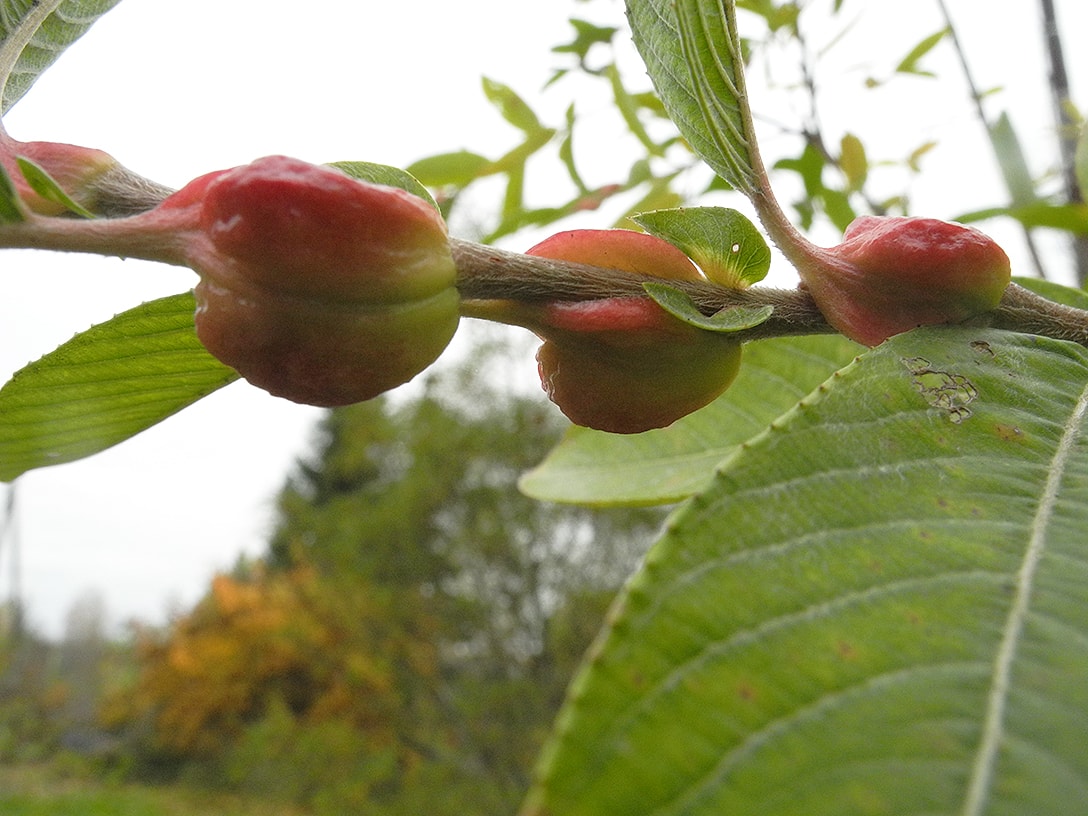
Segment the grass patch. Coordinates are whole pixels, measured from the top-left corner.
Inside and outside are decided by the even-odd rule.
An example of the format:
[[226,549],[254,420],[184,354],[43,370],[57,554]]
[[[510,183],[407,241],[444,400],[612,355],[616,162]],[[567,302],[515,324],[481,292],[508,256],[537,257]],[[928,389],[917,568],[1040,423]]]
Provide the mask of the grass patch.
[[56,767],[45,764],[30,765],[23,764],[15,766],[0,765],[0,813],[4,816],[259,816],[305,816],[305,811],[267,802],[226,795],[215,795],[175,785],[156,787],[128,784],[117,784],[92,778],[76,777],[60,773]]

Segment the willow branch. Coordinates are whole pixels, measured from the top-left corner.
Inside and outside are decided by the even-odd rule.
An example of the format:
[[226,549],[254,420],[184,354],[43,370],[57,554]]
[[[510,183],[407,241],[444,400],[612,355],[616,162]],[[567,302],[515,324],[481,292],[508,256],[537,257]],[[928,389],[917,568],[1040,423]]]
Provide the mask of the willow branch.
[[[738,340],[744,341],[779,336],[834,333],[832,329],[806,292],[763,287],[735,290],[706,281],[662,279],[621,271],[515,253],[460,240],[453,240],[453,254],[458,272],[458,290],[467,302],[462,311],[468,316],[475,316],[472,301],[511,300],[530,302],[579,301],[628,296],[647,296],[642,284],[657,281],[685,292],[703,313],[711,315],[725,308],[736,306],[758,307],[771,304],[775,310],[767,321],[754,328],[736,333]],[[486,309],[479,309],[481,316],[488,313]]]
[[[485,316],[490,313],[485,307],[475,307],[473,301],[516,300],[529,302],[576,301],[627,296],[645,296],[644,282],[658,281],[686,292],[701,311],[708,315],[733,306],[757,307],[767,305],[775,307],[771,318],[759,326],[735,333],[742,342],[772,337],[834,333],[806,290],[757,287],[737,291],[709,282],[666,280],[603,268],[519,254],[460,240],[452,240],[453,254],[458,272],[458,288],[466,302],[463,312],[466,316]],[[1016,284],[1009,285],[998,308],[972,319],[971,325],[991,327],[1071,341],[1088,347],[1088,311],[1061,305]]]
[[[742,342],[772,337],[830,333],[834,331],[805,289],[781,289],[757,286],[739,291],[707,281],[663,279],[622,271],[522,254],[458,239],[450,240],[464,316],[486,318],[495,313],[486,304],[504,300],[531,303],[592,300],[616,297],[647,297],[643,284],[656,281],[685,292],[703,313],[711,316],[724,308],[773,306],[773,312],[768,321],[734,335]],[[144,259],[177,265],[185,265],[186,256],[170,223],[161,223],[152,231],[137,218],[84,220],[34,217],[22,222],[0,225],[0,247],[45,249]],[[1071,341],[1088,346],[1088,311],[1061,305],[1014,284],[1009,286],[998,308],[972,319],[971,325],[987,326]]]

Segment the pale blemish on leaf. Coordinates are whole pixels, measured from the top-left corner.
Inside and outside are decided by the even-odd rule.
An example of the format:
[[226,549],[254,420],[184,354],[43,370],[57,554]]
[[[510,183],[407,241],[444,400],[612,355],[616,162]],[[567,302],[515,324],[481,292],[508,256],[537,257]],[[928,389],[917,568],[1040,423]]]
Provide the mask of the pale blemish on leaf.
[[947,411],[951,421],[958,424],[970,417],[972,412],[967,406],[978,397],[978,390],[966,376],[932,368],[931,361],[921,357],[902,358],[904,365],[910,373],[913,386],[925,399],[930,406]]

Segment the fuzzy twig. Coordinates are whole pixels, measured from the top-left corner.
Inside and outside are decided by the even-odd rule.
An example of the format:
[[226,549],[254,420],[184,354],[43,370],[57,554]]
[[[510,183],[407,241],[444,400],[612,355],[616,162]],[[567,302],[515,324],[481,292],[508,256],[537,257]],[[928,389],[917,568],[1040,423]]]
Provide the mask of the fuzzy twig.
[[[454,239],[453,252],[458,271],[458,289],[467,301],[512,300],[528,302],[575,301],[628,296],[645,296],[644,282],[657,281],[686,292],[702,312],[709,314],[734,306],[756,307],[768,305],[775,307],[771,318],[756,327],[735,333],[741,342],[779,336],[834,333],[808,293],[802,288],[789,290],[755,286],[744,290],[734,290],[706,281],[665,280],[608,269],[526,255]],[[1016,284],[1010,284],[997,308],[970,321],[974,324],[1071,341],[1088,347],[1088,311],[1061,305]],[[469,307],[465,312],[486,314],[486,310]]]

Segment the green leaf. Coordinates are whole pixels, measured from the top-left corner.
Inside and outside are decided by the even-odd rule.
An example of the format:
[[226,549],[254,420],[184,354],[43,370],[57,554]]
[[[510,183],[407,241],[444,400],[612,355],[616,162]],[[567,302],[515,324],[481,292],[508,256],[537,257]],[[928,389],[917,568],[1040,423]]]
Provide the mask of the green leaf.
[[694,151],[737,190],[750,194],[759,187],[754,169],[755,145],[751,138],[751,114],[747,106],[743,72],[743,61],[733,4],[722,0],[628,0],[628,14],[634,40],[656,89],[672,119]]
[[605,72],[610,82],[616,107],[629,131],[641,144],[649,156],[664,156],[665,148],[652,139],[639,117],[640,104],[636,97],[630,94],[623,84],[620,72],[616,65],[612,63],[605,68]]
[[739,0],[736,4],[738,8],[751,12],[761,17],[772,32],[777,31],[784,27],[795,28],[800,11],[800,4],[796,2],[780,2],[780,0]]
[[900,62],[895,68],[895,72],[926,76],[934,76],[934,73],[919,68],[919,62],[926,55],[950,32],[950,28],[943,28],[920,41]]
[[1026,334],[944,327],[902,334],[863,356],[725,462],[710,487],[677,512],[612,613],[609,629],[573,684],[524,812],[528,816],[630,814],[859,816],[863,814],[1006,814],[1010,816],[1065,816],[1088,800],[1088,544],[1087,349]]
[[1088,311],[1088,292],[1082,289],[1074,288],[1038,278],[1014,277],[1013,281],[1023,287],[1035,293],[1061,304]]
[[451,186],[456,187],[463,187],[487,174],[493,163],[488,157],[466,150],[462,150],[435,155],[418,160],[406,168],[407,172],[420,181],[423,185],[434,188]]
[[42,167],[34,162],[24,157],[17,156],[16,161],[23,176],[33,191],[44,199],[58,204],[75,214],[85,218],[93,218],[94,214],[74,201]]
[[773,313],[773,306],[752,307],[736,306],[723,308],[713,315],[706,315],[701,312],[688,294],[670,285],[649,282],[642,285],[644,289],[650,297],[668,313],[691,326],[712,332],[729,333],[752,328],[766,321]]
[[937,141],[927,141],[916,148],[908,155],[905,161],[907,167],[913,172],[917,173],[921,171],[921,160],[928,154],[937,147]]
[[0,223],[15,223],[25,220],[21,202],[13,182],[6,169],[0,164]]
[[1088,123],[1081,128],[1077,142],[1074,160],[1074,169],[1080,190],[1083,196],[1088,196]]
[[1082,203],[1057,205],[1047,203],[1043,201],[1036,201],[1022,206],[1008,208],[1007,214],[1028,228],[1041,227],[1065,230],[1077,235],[1088,235],[1088,205]]
[[845,134],[842,138],[840,144],[840,151],[839,166],[847,180],[848,190],[856,192],[863,187],[868,177],[869,165],[864,145],[855,134]]
[[0,115],[5,114],[32,86],[43,72],[62,54],[65,49],[85,33],[95,21],[116,5],[119,0],[0,0],[0,85],[3,89]]
[[19,371],[0,391],[0,481],[10,481],[30,469],[72,461],[97,453],[137,434],[237,378],[236,373],[212,358],[197,340],[193,325],[194,299],[190,292],[142,304],[82,333],[49,354]]
[[566,123],[565,133],[558,147],[558,157],[565,167],[572,182],[583,195],[589,193],[589,189],[577,168],[574,156],[573,137],[574,126],[576,121],[576,112],[574,102],[568,106],[565,117]]
[[412,174],[402,169],[382,164],[355,161],[330,162],[329,166],[337,168],[346,174],[361,181],[402,189],[421,198],[437,210],[438,206],[429,192]]
[[591,505],[649,505],[677,501],[707,487],[715,468],[739,445],[765,428],[862,351],[862,347],[838,335],[780,338],[747,344],[740,373],[730,388],[713,403],[666,428],[632,436],[620,436],[574,427],[541,464],[523,476],[518,486],[528,495],[542,500]]
[[584,65],[592,46],[599,44],[609,44],[618,30],[614,27],[603,27],[581,19],[570,18],[569,22],[575,30],[576,34],[575,39],[568,43],[556,46],[551,49],[553,53],[570,53],[576,55],[580,63]]
[[526,133],[531,135],[536,134],[545,129],[536,115],[525,101],[508,86],[485,76],[482,80],[484,92],[489,101],[497,108],[506,121]]
[[795,158],[784,158],[777,161],[774,165],[776,169],[782,169],[794,171],[800,176],[804,185],[806,198],[821,198],[825,190],[823,179],[823,172],[826,165],[826,160],[822,153],[811,143],[806,143],[800,155]]
[[653,178],[649,180],[649,189],[641,199],[637,200],[621,218],[617,219],[616,225],[630,228],[630,224],[625,223],[640,214],[659,209],[672,209],[683,203],[684,197],[671,187],[675,176],[671,175],[663,178]]
[[720,207],[692,207],[641,213],[632,219],[649,232],[677,246],[698,264],[708,279],[729,288],[744,288],[765,278],[770,266],[772,254],[763,236],[751,221],[738,211]]
[[1000,168],[1013,206],[1021,207],[1034,202],[1037,198],[1034,181],[1019,139],[1007,114],[1003,112],[996,122],[989,127],[990,140],[999,162]]

